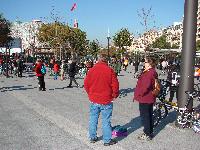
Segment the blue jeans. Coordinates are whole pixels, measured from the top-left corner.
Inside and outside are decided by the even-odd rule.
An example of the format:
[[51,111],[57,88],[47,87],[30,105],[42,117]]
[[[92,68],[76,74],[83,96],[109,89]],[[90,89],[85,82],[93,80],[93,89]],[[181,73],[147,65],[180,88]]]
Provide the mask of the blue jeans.
[[58,73],[56,71],[54,74],[54,80],[57,80]]
[[113,103],[110,103],[106,105],[97,104],[95,103],[91,103],[90,106],[90,112],[89,129],[89,138],[92,139],[96,138],[97,136],[96,132],[97,132],[98,119],[101,111],[102,115],[102,125],[103,135],[103,139],[104,143],[109,143],[111,141],[112,135],[111,120],[113,107]]

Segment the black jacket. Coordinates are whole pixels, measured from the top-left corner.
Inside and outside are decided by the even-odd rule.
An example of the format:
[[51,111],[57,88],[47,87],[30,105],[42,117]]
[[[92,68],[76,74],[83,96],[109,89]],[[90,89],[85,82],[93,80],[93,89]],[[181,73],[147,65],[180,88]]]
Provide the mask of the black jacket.
[[69,73],[69,77],[75,77],[77,68],[76,66],[76,62],[72,62],[69,66],[69,71],[68,69]]

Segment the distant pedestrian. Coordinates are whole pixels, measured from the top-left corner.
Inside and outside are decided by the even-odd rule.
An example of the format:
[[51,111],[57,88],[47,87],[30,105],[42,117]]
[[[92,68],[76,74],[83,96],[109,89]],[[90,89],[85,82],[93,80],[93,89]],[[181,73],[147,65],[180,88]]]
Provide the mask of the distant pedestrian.
[[17,60],[17,64],[18,72],[18,77],[22,77],[23,67],[24,67],[22,59],[21,58]]
[[44,77],[45,73],[44,75],[41,70],[43,65],[44,65],[41,60],[42,59],[38,59],[36,62],[35,70],[37,78],[39,82],[38,83],[39,87],[39,91],[42,91],[40,90],[45,91],[46,91]]
[[144,127],[143,131],[145,132],[138,136],[138,139],[143,140],[151,140],[153,136],[153,105],[156,99],[156,97],[153,93],[153,91],[155,88],[155,83],[158,77],[158,75],[155,69],[155,59],[150,57],[146,57],[144,67],[145,67],[144,70],[138,79],[136,87],[134,93],[134,100],[135,100],[139,102],[139,108],[141,120]]
[[98,61],[89,71],[84,81],[84,87],[88,95],[90,102],[90,110],[89,129],[89,133],[90,143],[94,143],[98,141],[97,132],[98,119],[101,112],[102,114],[102,120],[103,138],[104,146],[109,146],[117,143],[112,138],[111,119],[113,107],[113,103],[112,101],[118,97],[119,93],[119,83],[116,74],[113,69],[108,66],[107,61],[106,55],[102,54],[99,57]]
[[128,66],[128,62],[129,64],[128,59],[129,58],[125,58],[123,63],[123,67],[124,71],[126,71]]
[[57,61],[56,61],[54,65],[54,80],[57,80],[60,68],[60,67]]
[[66,64],[64,60],[62,60],[62,63],[60,69],[61,67],[60,75],[62,76],[60,77],[61,81],[64,80],[64,75],[66,68]]
[[77,72],[76,60],[72,60],[72,62],[70,59],[69,63],[69,67],[68,74],[69,72],[70,82],[68,86],[66,87],[71,88],[72,88],[72,80],[76,85],[77,87],[81,87],[80,86],[75,79],[75,76]]
[[135,68],[135,70],[134,74],[139,71],[138,70],[139,63],[137,59],[134,64]]
[[171,66],[167,76],[167,80],[169,84],[169,89],[170,93],[169,102],[172,102],[173,100],[174,95],[176,92],[176,101],[178,98],[178,91],[180,79],[180,68],[176,65],[175,64]]

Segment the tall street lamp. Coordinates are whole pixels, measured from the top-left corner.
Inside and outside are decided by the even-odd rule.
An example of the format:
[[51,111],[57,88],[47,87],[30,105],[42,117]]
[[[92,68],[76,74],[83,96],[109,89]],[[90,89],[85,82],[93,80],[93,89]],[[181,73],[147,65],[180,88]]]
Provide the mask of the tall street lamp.
[[110,60],[109,47],[109,42],[111,38],[110,39],[109,30],[108,28],[108,33],[107,37],[108,43],[108,59]]

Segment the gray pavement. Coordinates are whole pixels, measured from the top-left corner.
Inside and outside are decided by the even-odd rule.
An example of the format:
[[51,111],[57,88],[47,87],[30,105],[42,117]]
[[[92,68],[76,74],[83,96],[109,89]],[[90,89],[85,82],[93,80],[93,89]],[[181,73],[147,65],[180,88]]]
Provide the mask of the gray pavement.
[[[175,127],[173,123],[176,117],[175,112],[170,112],[168,117],[163,120],[155,130],[155,136],[153,140],[149,142],[137,140],[137,137],[142,131],[139,114],[138,103],[132,101],[134,88],[136,84],[136,79],[133,78],[132,67],[129,67],[127,72],[122,71],[121,75],[118,77],[120,84],[120,96],[114,103],[114,107],[112,121],[112,125],[122,125],[128,128],[128,137],[117,138],[118,142],[117,144],[109,147],[104,147],[102,140],[101,140],[94,144],[90,144],[88,140],[88,130],[89,102],[87,96],[83,88],[67,88],[69,81],[68,79],[63,81],[57,80],[53,80],[53,77],[46,76],[45,79],[47,91],[38,91],[37,78],[31,74],[24,74],[25,77],[21,78],[10,78],[0,77],[0,150],[90,150],[94,149],[101,150],[106,149],[119,150],[149,150],[153,149],[160,150],[173,150],[177,149],[188,150],[199,150],[200,144],[199,140],[200,134],[194,133],[192,129],[179,129]],[[98,136],[102,138],[101,127],[101,118],[99,121]],[[78,83],[83,84],[83,78],[77,78]]]

